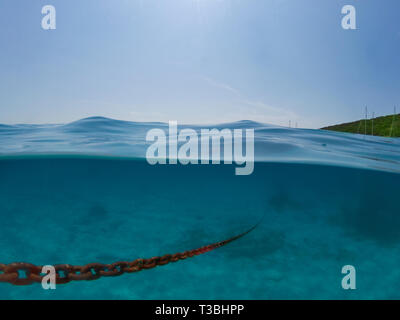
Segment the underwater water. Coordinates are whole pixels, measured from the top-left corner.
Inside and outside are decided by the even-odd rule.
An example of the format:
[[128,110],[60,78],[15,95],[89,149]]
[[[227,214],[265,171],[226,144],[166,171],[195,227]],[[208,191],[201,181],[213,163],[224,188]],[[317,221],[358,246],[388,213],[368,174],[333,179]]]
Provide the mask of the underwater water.
[[[369,137],[314,130],[284,128],[246,121],[212,126],[218,128],[255,128],[255,159],[254,174],[246,176],[234,176],[235,165],[149,165],[144,158],[146,148],[145,135],[150,128],[167,127],[161,123],[133,123],[101,118],[91,118],[64,125],[0,125],[0,263],[23,261],[40,265],[65,263],[81,265],[91,262],[109,263],[184,251],[226,239],[244,231],[263,219],[256,229],[244,237],[209,253],[141,272],[91,281],[81,281],[57,286],[56,290],[43,290],[40,285],[18,286],[0,282],[0,299],[360,299],[400,299],[400,220],[398,195],[400,179],[400,142],[396,139]],[[342,290],[343,265],[354,265],[357,272],[357,290]]]

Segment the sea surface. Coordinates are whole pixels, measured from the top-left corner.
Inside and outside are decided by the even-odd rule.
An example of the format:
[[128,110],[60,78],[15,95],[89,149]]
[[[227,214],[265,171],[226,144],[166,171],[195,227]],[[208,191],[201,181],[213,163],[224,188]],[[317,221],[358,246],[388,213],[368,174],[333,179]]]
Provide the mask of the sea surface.
[[[375,137],[306,129],[286,128],[248,121],[203,126],[185,125],[177,128],[255,129],[255,162],[253,175],[235,176],[235,165],[148,165],[145,156],[149,143],[145,141],[146,132],[153,128],[168,129],[168,124],[131,122],[93,117],[67,124],[47,125],[0,125],[0,263],[27,262],[38,264],[85,264],[91,262],[109,263],[184,251],[229,238],[250,228],[262,218],[260,225],[245,237],[206,254],[153,269],[117,277],[58,285],[56,290],[43,290],[40,285],[18,286],[0,282],[0,299],[400,299],[400,139]],[[353,265],[356,270],[356,290],[344,290],[341,285],[344,265]]]

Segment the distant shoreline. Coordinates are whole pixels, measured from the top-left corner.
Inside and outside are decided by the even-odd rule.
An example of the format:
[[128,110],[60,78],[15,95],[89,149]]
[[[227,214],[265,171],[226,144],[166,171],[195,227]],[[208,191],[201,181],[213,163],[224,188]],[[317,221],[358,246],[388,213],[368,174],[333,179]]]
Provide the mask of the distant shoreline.
[[400,114],[396,114],[367,119],[363,119],[351,122],[334,125],[321,128],[321,130],[325,130],[342,132],[371,135],[377,136],[388,137],[400,137]]

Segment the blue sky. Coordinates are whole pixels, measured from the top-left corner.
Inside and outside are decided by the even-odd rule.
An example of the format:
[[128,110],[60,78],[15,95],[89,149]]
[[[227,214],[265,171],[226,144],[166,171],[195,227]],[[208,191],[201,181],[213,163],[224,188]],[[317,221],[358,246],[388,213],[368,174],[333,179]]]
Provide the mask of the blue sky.
[[[0,0],[0,123],[63,123],[95,115],[135,121],[161,121],[176,120],[182,123],[218,123],[246,119],[282,125],[298,123],[299,127],[317,128],[325,125],[360,119],[365,104],[378,115],[391,113],[395,104],[400,110],[400,2],[396,0],[326,0],[50,0]],[[41,27],[41,7],[48,4],[54,5],[57,11],[57,30],[44,31]],[[357,9],[357,30],[343,30],[341,26],[341,8],[348,3]]]

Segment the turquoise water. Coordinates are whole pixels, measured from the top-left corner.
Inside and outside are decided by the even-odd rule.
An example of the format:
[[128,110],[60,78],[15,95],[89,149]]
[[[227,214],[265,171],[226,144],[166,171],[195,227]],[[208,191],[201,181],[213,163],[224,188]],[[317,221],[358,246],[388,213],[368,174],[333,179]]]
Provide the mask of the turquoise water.
[[[227,238],[245,230],[265,216],[262,222],[252,233],[222,248],[191,259],[134,274],[57,286],[57,290],[46,291],[37,285],[21,287],[0,283],[0,299],[336,299],[399,298],[400,215],[397,195],[400,181],[400,140],[309,130],[282,128],[247,121],[210,127],[227,128],[255,128],[256,163],[254,173],[248,176],[235,176],[233,165],[149,165],[143,158],[147,146],[144,137],[148,129],[167,125],[158,123],[132,123],[100,118],[92,118],[65,125],[0,125],[0,263],[23,261],[39,264],[110,262],[143,258],[191,249]],[[354,265],[357,271],[357,290],[347,292],[341,288],[342,265]]]

